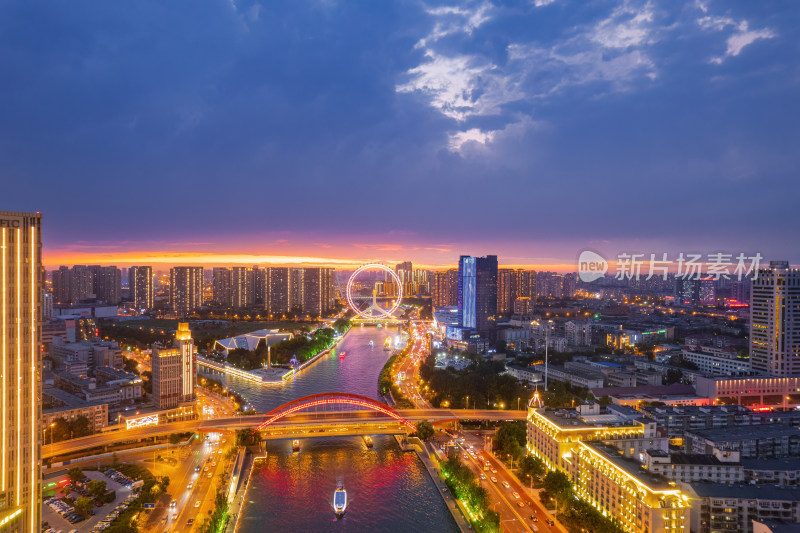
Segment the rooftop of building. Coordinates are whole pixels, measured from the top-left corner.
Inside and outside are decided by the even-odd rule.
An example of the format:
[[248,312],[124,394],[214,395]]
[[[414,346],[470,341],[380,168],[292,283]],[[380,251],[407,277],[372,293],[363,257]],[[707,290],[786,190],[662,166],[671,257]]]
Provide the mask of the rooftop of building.
[[141,380],[140,376],[136,374],[119,369],[107,366],[98,367],[95,371],[95,373],[102,373],[112,377],[113,380],[127,380],[131,381],[136,380]]
[[[581,368],[573,368],[567,369],[563,366],[550,364],[548,367],[548,372],[559,372],[585,379],[603,380],[605,375],[598,371],[585,370]],[[545,364],[536,364],[534,368],[538,371],[544,371]]]
[[774,471],[789,470],[800,470],[800,457],[787,457],[783,458],[757,459],[749,458],[741,459],[741,463],[744,468],[750,470],[770,470]]
[[605,387],[592,389],[592,393],[597,397],[607,396],[633,395],[641,395],[662,397],[669,396],[695,396],[695,390],[691,385],[677,383],[669,385],[649,385],[633,387]]
[[692,483],[691,486],[694,491],[699,497],[740,499],[759,500],[788,501],[800,501],[800,488],[788,487],[779,487],[768,484],[761,484],[757,486],[746,484],[704,483]]
[[759,425],[739,425],[722,428],[707,429],[691,431],[687,431],[687,434],[691,434],[712,441],[732,441],[754,439],[781,438],[782,437],[800,437],[800,428],[794,426],[781,424],[761,424]]
[[713,406],[644,406],[639,409],[646,413],[654,415],[664,414],[665,415],[696,415],[700,416],[710,414],[730,414],[734,413],[749,414],[753,414],[752,410],[744,406],[736,405],[715,405]]
[[599,443],[591,442],[584,443],[616,466],[635,478],[640,482],[653,490],[668,490],[676,488],[668,482],[668,480],[661,476],[651,473],[644,469],[640,463],[632,459],[624,457],[621,454],[616,448]]
[[617,413],[597,414],[580,415],[578,411],[574,409],[562,408],[564,409],[539,409],[536,411],[560,427],[565,428],[587,428],[610,427],[635,426],[639,422],[633,420],[629,417],[623,416]]
[[675,454],[669,454],[671,459],[671,464],[692,465],[710,465],[714,466],[729,465],[736,465],[737,463],[726,462],[720,461],[720,459],[713,455],[707,454],[686,454],[679,453]]
[[771,533],[800,533],[800,524],[796,523],[788,523],[779,521],[775,521],[771,520],[761,521],[753,520],[753,524],[758,523],[765,525]]
[[287,332],[283,332],[277,329],[262,329],[228,338],[218,340],[215,342],[226,350],[231,350],[239,348],[243,348],[251,351],[255,350],[259,343],[263,340],[269,342],[270,337],[282,337],[281,340],[291,338],[292,334]]
[[43,387],[42,394],[50,397],[63,404],[65,407],[54,408],[52,409],[43,410],[44,413],[61,410],[65,408],[77,408],[89,406],[91,404],[83,399],[70,393],[54,387]]

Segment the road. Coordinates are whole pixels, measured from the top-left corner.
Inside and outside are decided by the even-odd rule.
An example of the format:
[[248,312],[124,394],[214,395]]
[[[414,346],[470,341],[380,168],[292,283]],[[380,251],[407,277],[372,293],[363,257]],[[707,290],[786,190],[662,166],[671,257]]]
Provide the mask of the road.
[[[552,515],[546,511],[538,500],[531,498],[529,490],[520,484],[516,478],[509,473],[505,465],[492,454],[484,448],[487,436],[482,432],[469,432],[465,431],[461,435],[464,444],[459,444],[463,462],[469,466],[479,476],[483,474],[486,479],[481,479],[481,483],[489,492],[493,508],[501,514],[501,523],[503,531],[508,531],[512,533],[519,532],[535,531],[549,533],[563,533],[563,529],[559,528],[557,524],[550,526],[544,521]],[[484,472],[483,467],[486,460],[490,462],[490,470]],[[522,501],[525,507],[519,507],[517,501]],[[470,448],[475,454],[474,458],[469,454]],[[514,498],[514,491],[519,495],[520,499]],[[491,480],[492,476],[497,479],[496,483]],[[509,484],[507,489],[504,483]]]

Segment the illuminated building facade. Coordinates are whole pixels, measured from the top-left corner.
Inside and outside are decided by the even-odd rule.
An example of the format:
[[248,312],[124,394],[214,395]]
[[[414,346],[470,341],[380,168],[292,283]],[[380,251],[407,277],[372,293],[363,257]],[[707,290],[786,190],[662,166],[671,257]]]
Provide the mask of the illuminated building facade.
[[41,215],[15,212],[0,212],[0,332],[1,391],[0,404],[2,423],[0,434],[0,532],[39,533],[41,529],[41,381],[41,353],[40,349],[41,327]]
[[251,306],[254,302],[254,284],[253,271],[247,267],[233,267],[231,270],[230,284],[231,300],[231,305],[236,308],[245,308]]
[[461,256],[459,261],[458,284],[458,297],[459,323],[462,328],[477,330],[481,335],[485,335],[492,330],[497,313],[497,287],[498,267],[497,256],[490,255],[485,257]]
[[214,302],[223,307],[232,307],[231,288],[231,269],[224,267],[214,267],[212,271],[212,294]]
[[203,304],[203,267],[188,266],[190,267],[175,267],[170,270],[170,306],[178,317],[186,317]]
[[787,376],[800,375],[800,270],[790,268],[787,261],[771,261],[768,269],[760,269],[752,284],[751,296],[750,347],[750,359],[753,371],[774,376]]
[[574,415],[575,411],[563,410],[558,413],[536,407],[532,402],[528,410],[527,424],[528,452],[542,459],[549,468],[563,471],[571,478],[576,495],[593,506],[605,516],[613,520],[625,531],[633,533],[689,532],[689,505],[683,492],[662,478],[643,471],[633,457],[643,453],[645,449],[657,448],[661,439],[657,436],[655,424],[636,421],[618,423],[611,425],[586,421]]
[[182,357],[179,348],[167,348],[155,343],[152,347],[151,359],[152,369],[152,393],[154,406],[159,409],[167,409],[177,407],[182,395],[181,373],[182,367]]
[[318,267],[320,268],[304,268],[303,272],[302,311],[315,316],[322,316],[323,313],[333,308],[334,304],[334,268]]
[[763,376],[721,377],[697,376],[695,386],[698,395],[708,398],[711,404],[717,403],[745,405],[755,408],[792,408],[800,406],[800,377],[775,377]]
[[290,298],[290,269],[287,267],[268,267],[267,272],[265,301],[267,312],[274,314],[282,314],[291,311]]
[[179,323],[175,342],[180,353],[181,361],[181,394],[180,401],[187,402],[195,399],[196,371],[196,366],[194,358],[194,345],[188,323]]
[[135,308],[141,310],[148,310],[153,308],[153,271],[151,266],[133,266],[128,269],[130,297],[133,302]]
[[432,304],[435,309],[442,307],[456,306],[458,299],[458,269],[451,269],[446,271],[438,271],[433,273],[432,294]]

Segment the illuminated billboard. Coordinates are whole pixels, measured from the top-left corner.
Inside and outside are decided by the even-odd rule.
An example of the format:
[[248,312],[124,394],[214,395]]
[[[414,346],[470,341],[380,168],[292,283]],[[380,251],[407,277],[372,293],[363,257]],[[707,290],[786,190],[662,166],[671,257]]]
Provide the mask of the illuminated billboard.
[[157,413],[152,415],[148,415],[133,419],[126,420],[126,427],[127,430],[150,426],[154,426],[158,425],[158,417]]

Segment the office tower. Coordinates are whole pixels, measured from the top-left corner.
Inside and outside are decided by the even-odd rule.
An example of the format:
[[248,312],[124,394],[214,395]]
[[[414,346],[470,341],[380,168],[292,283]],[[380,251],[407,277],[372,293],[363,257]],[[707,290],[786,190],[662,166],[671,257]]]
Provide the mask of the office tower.
[[446,271],[438,271],[433,273],[432,296],[432,304],[434,308],[457,305],[458,269],[451,269]]
[[321,316],[327,311],[333,308],[333,299],[334,269],[321,267],[314,268],[305,268],[303,275],[303,292],[302,309],[304,313],[308,313],[314,316]]
[[759,269],[757,275],[752,281],[751,297],[750,346],[750,362],[754,371],[774,376],[789,376],[800,375],[800,270],[789,268],[788,261],[771,261],[769,268]]
[[188,323],[179,323],[176,333],[175,343],[180,354],[181,382],[181,390],[180,401],[190,401],[194,400],[196,380],[196,368],[194,358],[194,345]]
[[304,273],[306,269],[300,268],[290,268],[289,273],[289,303],[290,311],[301,310],[303,305]]
[[41,349],[41,215],[15,212],[0,212],[0,343],[0,392],[0,417],[2,421],[0,429],[0,527],[4,532],[27,533],[39,533],[41,529]]
[[203,304],[203,267],[175,267],[170,270],[170,305],[178,317],[185,317],[191,314],[195,310]]
[[463,328],[476,329],[482,336],[490,333],[497,314],[497,287],[498,265],[496,256],[490,255],[485,257],[461,256],[459,261],[458,284],[458,311],[459,325]]
[[128,270],[130,297],[135,308],[139,310],[149,310],[153,308],[153,271],[151,266],[131,266]]
[[231,305],[235,308],[245,308],[251,306],[254,293],[252,285],[252,273],[248,267],[233,267],[231,271]]
[[277,315],[286,313],[291,310],[290,299],[290,269],[287,267],[269,267],[267,270],[267,303],[266,308],[268,312]]
[[698,305],[700,298],[699,291],[700,285],[698,281],[699,280],[678,278],[676,281],[676,297],[681,305],[693,306]]
[[153,344],[151,354],[152,376],[152,393],[154,406],[160,409],[169,409],[177,407],[182,394],[182,357],[179,348],[167,348],[158,344]]
[[95,298],[107,304],[116,305],[121,301],[121,271],[115,266],[109,266],[105,267],[98,265],[92,265],[87,268],[91,272],[92,284],[92,292]]
[[220,267],[214,267],[212,271],[212,285],[213,301],[223,307],[232,307],[231,272],[230,268]]

